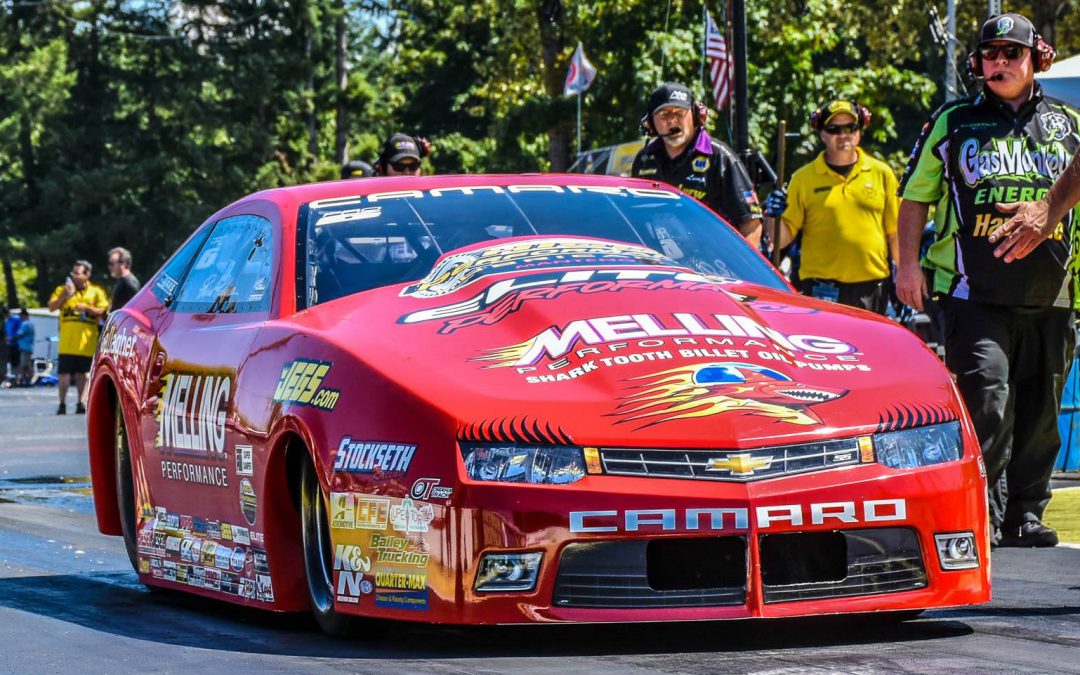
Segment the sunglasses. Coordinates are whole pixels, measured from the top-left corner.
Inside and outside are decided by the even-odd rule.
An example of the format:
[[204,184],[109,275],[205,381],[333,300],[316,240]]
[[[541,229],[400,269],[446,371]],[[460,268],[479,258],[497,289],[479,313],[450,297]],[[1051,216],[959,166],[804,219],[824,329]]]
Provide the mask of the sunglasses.
[[399,162],[391,162],[390,164],[397,172],[412,172],[417,170],[419,166],[419,163],[414,161],[401,161]]
[[1005,46],[988,46],[979,48],[979,52],[982,59],[987,60],[996,60],[1001,56],[1008,60],[1015,60],[1021,58],[1024,54],[1027,48],[1021,45],[1012,44]]
[[839,125],[827,125],[822,128],[824,132],[830,135],[836,135],[843,133],[853,134],[859,131],[859,125],[856,123],[849,123],[851,124]]

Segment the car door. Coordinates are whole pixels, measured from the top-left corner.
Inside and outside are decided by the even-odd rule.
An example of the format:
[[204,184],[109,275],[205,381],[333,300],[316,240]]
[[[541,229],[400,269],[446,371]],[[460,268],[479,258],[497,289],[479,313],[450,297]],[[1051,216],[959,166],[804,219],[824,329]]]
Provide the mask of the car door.
[[[232,541],[233,526],[244,531],[239,541],[249,541],[247,528],[255,524],[255,497],[250,480],[252,446],[266,436],[253,433],[235,413],[239,377],[256,333],[269,317],[276,260],[274,228],[268,219],[250,214],[225,218],[215,224],[169,299],[167,320],[162,321],[150,358],[142,428],[144,453],[143,464],[148,492],[141,501],[143,512],[208,540]],[[204,587],[236,593],[237,589],[227,587],[228,559],[224,560],[224,573],[217,573]],[[203,548],[201,562],[209,569],[222,564]],[[233,550],[224,543],[219,548]]]

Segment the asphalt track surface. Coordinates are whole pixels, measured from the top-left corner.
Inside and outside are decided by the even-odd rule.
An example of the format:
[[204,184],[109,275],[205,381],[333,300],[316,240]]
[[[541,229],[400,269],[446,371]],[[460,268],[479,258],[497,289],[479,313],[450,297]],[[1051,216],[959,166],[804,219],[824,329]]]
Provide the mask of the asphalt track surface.
[[993,555],[994,601],[981,607],[926,612],[921,618],[898,625],[882,625],[866,619],[838,619],[626,625],[444,628],[392,623],[385,634],[343,642],[324,637],[306,615],[275,615],[179,594],[148,592],[128,566],[121,539],[98,535],[85,482],[88,470],[83,416],[55,417],[55,389],[43,390],[0,390],[0,673],[341,673],[616,673],[626,675],[641,673],[1080,673],[1080,549],[1000,550]]

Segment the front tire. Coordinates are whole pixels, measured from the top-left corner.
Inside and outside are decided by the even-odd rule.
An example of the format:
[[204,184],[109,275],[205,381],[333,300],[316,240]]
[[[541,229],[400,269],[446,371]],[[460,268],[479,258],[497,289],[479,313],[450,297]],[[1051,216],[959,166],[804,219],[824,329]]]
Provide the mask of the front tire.
[[137,547],[137,517],[130,448],[122,413],[117,400],[116,404],[114,433],[117,498],[119,516],[126,552],[133,569],[138,572]]
[[306,461],[301,475],[301,524],[306,576],[311,608],[317,623],[324,632],[334,637],[346,637],[352,634],[360,621],[355,617],[339,613],[335,610],[334,601],[332,548],[324,495],[313,465],[310,461]]

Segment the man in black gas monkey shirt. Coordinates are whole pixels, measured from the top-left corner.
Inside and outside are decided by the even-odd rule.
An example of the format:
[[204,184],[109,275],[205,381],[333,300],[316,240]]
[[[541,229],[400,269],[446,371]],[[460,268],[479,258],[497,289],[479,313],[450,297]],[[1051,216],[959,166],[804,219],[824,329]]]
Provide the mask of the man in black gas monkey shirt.
[[647,111],[641,126],[649,136],[659,136],[643,148],[635,158],[631,171],[633,177],[653,178],[676,187],[706,204],[738,229],[753,247],[758,248],[761,237],[761,211],[754,187],[745,168],[731,149],[724,144],[711,138],[703,127],[706,108],[696,101],[688,88],[679,83],[669,82],[662,85],[651,94]]
[[[944,317],[946,360],[970,413],[986,464],[991,523],[1001,546],[1053,546],[1059,541],[1055,532],[1040,522],[1050,497],[1049,480],[1060,445],[1057,422],[1063,372],[1071,349],[1070,294],[1067,266],[1075,230],[1071,213],[1058,227],[1057,233],[1026,257],[1009,264],[995,256],[990,234],[1006,220],[996,204],[1040,199],[1080,147],[1077,112],[1061,102],[1045,98],[1033,74],[1049,67],[1054,53],[1036,33],[1029,19],[1015,13],[991,17],[981,28],[979,46],[970,58],[972,70],[986,81],[979,95],[947,103],[931,117],[914,149],[900,186],[899,259],[896,283],[899,300],[920,310],[929,293],[940,298]],[[936,203],[936,240],[920,263],[933,274],[929,286],[920,266],[919,245],[930,203]]]

